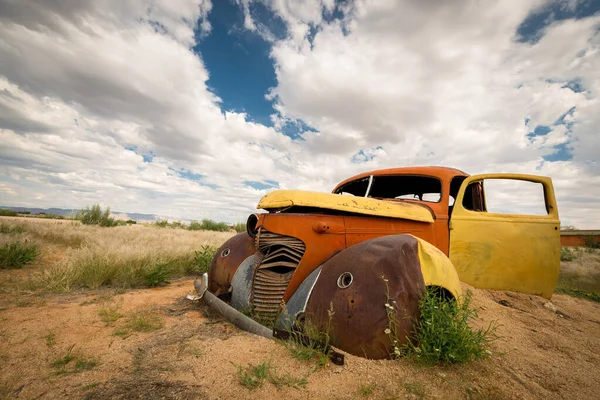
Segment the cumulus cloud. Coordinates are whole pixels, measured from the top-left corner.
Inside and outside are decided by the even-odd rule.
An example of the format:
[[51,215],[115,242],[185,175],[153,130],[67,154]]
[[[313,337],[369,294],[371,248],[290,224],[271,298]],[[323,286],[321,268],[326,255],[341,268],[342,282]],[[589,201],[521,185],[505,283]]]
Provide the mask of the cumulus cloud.
[[[275,182],[277,187],[327,191],[342,179],[365,170],[402,165],[435,164],[457,167],[471,173],[502,171],[551,175],[556,183],[562,222],[582,228],[598,226],[600,221],[591,217],[600,197],[599,136],[600,49],[599,16],[549,22],[534,41],[520,40],[517,29],[530,14],[542,12],[550,4],[541,0],[483,3],[475,1],[441,2],[259,0],[286,26],[286,33],[276,32],[253,13],[255,0],[237,0],[247,34],[258,34],[271,44],[277,83],[266,95],[275,102],[272,128],[251,121],[246,114],[226,110],[207,85],[210,74],[193,45],[210,33],[210,0],[141,0],[89,2],[25,1],[0,3],[0,175],[0,204],[78,208],[96,202],[110,205],[114,210],[232,221],[243,220],[267,189],[256,189],[247,182]],[[291,124],[300,130],[294,140],[281,132]]]
[[[311,18],[279,1],[271,1],[271,7],[283,20],[298,24],[317,24],[316,33],[300,37],[293,28],[286,39],[275,43],[271,54],[276,66],[278,84],[269,94],[275,99],[279,118],[304,121],[318,131],[305,133],[307,147],[312,154],[326,153],[356,160],[356,149],[382,148],[382,155],[362,157],[368,167],[426,164],[439,164],[458,167],[472,173],[490,171],[510,171],[552,175],[555,179],[563,219],[576,226],[589,226],[600,223],[582,217],[596,209],[600,195],[597,161],[600,145],[597,132],[600,121],[598,98],[600,94],[599,36],[600,16],[549,22],[537,41],[519,41],[516,32],[527,16],[555,4],[536,1],[517,1],[488,4],[472,1],[450,2],[421,2],[361,1],[351,3],[343,9],[343,17],[328,21]],[[580,199],[577,211],[572,210],[573,186],[591,194]],[[560,149],[562,144],[573,158],[554,162],[549,161]],[[548,134],[537,136],[531,134],[537,126],[547,127]]]

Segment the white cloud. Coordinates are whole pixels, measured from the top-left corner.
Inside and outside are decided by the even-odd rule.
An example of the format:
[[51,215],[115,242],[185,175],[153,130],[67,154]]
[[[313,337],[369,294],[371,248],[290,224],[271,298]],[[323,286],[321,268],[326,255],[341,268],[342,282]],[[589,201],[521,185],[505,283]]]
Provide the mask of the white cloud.
[[[600,45],[599,16],[551,23],[537,43],[517,43],[516,29],[532,10],[542,10],[544,1],[514,1],[489,4],[474,1],[448,2],[355,1],[336,6],[334,1],[262,1],[288,26],[288,38],[279,38],[252,13],[251,0],[238,0],[248,34],[259,34],[273,44],[271,56],[276,66],[277,84],[268,94],[276,100],[275,129],[248,121],[246,114],[222,110],[220,100],[206,87],[209,74],[200,56],[192,52],[196,24],[202,35],[210,34],[211,1],[107,1],[97,2],[24,1],[0,4],[0,176],[0,202],[7,205],[77,207],[98,202],[111,205],[113,210],[232,221],[245,219],[265,190],[252,189],[244,181],[276,180],[280,187],[327,191],[342,179],[364,170],[403,165],[431,164],[457,167],[471,173],[498,171],[545,174],[554,177],[563,222],[583,228],[600,226],[595,214],[600,196],[599,137]],[[293,140],[278,131],[285,125],[300,120],[317,130],[304,132],[301,140]],[[555,153],[557,144],[572,147],[572,161],[544,162],[542,157]],[[537,125],[550,125],[551,131],[547,136],[527,137]],[[578,94],[564,85],[577,79],[585,91]],[[575,111],[564,119],[570,126],[552,124],[575,106]]]

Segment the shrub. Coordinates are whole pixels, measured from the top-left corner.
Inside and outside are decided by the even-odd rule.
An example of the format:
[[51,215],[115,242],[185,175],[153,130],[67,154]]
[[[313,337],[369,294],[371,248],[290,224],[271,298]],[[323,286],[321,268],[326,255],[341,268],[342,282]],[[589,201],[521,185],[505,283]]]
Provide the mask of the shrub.
[[110,207],[107,207],[105,211],[103,212],[99,204],[94,204],[91,208],[87,206],[85,210],[81,210],[76,214],[76,219],[80,220],[82,224],[89,225],[97,225],[99,226],[110,227],[119,225],[119,222],[115,221],[115,219],[110,217]]
[[192,221],[188,227],[188,230],[196,231],[199,230],[203,230],[201,222],[194,221],[193,222]]
[[13,269],[20,268],[24,265],[34,260],[38,254],[38,250],[37,245],[33,244],[15,242],[7,244],[0,248],[0,269]]
[[560,260],[563,261],[572,261],[575,259],[575,255],[571,249],[567,247],[561,247]]
[[220,222],[218,223],[212,220],[208,219],[203,219],[202,222],[202,228],[200,229],[207,230],[223,232],[226,232],[230,230],[229,226],[225,223],[224,222]]
[[7,209],[0,209],[0,216],[17,216],[18,213],[15,211]]
[[171,273],[169,266],[166,264],[157,264],[151,267],[150,267],[144,272],[143,277],[146,284],[151,287],[161,286],[165,285],[170,277]]
[[469,321],[478,317],[479,309],[471,308],[470,304],[472,293],[468,291],[462,302],[447,299],[437,290],[429,289],[419,302],[421,314],[419,319],[415,321],[415,336],[406,343],[401,350],[405,354],[427,364],[446,364],[466,362],[473,360],[487,358],[492,353],[489,349],[490,343],[498,338],[495,332],[496,326],[493,321],[486,329],[473,330],[469,325]]
[[160,228],[165,228],[169,226],[169,224],[168,220],[158,220],[154,222],[153,225]]
[[137,221],[135,220],[129,219],[124,222],[127,224],[137,224]]
[[238,233],[245,232],[246,230],[246,223],[240,222],[233,224],[233,229]]
[[201,274],[206,272],[210,269],[210,264],[218,248],[208,245],[203,245],[201,249],[195,252],[194,262],[190,268],[187,272],[193,272]]

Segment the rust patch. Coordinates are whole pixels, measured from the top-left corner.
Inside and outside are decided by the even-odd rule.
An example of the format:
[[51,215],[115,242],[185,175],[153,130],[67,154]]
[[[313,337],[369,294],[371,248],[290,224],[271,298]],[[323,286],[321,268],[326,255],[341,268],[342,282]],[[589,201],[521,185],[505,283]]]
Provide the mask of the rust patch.
[[[418,256],[418,242],[414,237],[406,235],[395,235],[368,240],[355,245],[339,253],[323,264],[321,275],[316,283],[306,309],[306,319],[322,330],[328,329],[332,345],[352,354],[373,359],[389,358],[392,343],[385,331],[389,324],[386,308],[386,303],[394,307],[399,343],[403,344],[411,334],[413,320],[419,316],[418,302],[425,289]],[[386,282],[389,288],[389,300],[387,295]]]
[[233,275],[241,263],[248,257],[256,252],[254,241],[245,231],[236,235],[225,242],[217,251],[211,263],[209,273],[209,285],[208,290],[218,295],[224,293],[228,293]]

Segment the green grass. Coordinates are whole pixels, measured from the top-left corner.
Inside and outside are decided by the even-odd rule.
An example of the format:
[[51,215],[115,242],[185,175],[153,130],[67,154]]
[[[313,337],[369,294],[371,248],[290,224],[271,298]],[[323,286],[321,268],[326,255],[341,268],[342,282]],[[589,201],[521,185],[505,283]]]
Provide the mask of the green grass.
[[242,222],[238,222],[233,225],[233,228],[237,233],[246,232],[246,223]]
[[97,312],[102,322],[107,326],[114,326],[115,323],[124,316],[120,311],[120,308],[118,304],[109,304],[97,310]]
[[0,269],[17,269],[33,261],[37,256],[39,254],[37,245],[26,241],[24,243],[18,242],[9,243],[0,248]]
[[60,292],[67,292],[75,288],[86,288],[95,289],[102,286],[129,287],[151,287],[164,285],[173,277],[193,273],[207,272],[214,253],[216,249],[210,246],[203,246],[200,251],[193,253],[185,253],[174,256],[157,258],[151,254],[142,254],[134,258],[124,257],[117,253],[98,254],[99,251],[81,252],[76,259],[71,258],[71,264],[61,265],[47,271],[39,278],[43,286],[50,290]]
[[329,345],[330,339],[329,332],[329,328],[333,314],[333,310],[328,310],[329,318],[327,325],[322,329],[313,324],[310,320],[306,320],[302,327],[302,331],[298,332],[293,330],[289,332],[289,338],[284,344],[291,356],[299,360],[308,361],[315,361],[317,368],[323,367],[328,364],[331,353],[331,349]]
[[17,234],[25,232],[25,229],[23,225],[17,225],[9,224],[4,222],[0,222],[0,234],[6,234],[10,235],[13,234]]
[[556,293],[566,294],[574,297],[581,298],[600,303],[600,295],[596,293],[582,290],[565,287],[557,287]]
[[193,262],[190,267],[186,272],[189,273],[195,273],[200,274],[208,272],[211,262],[217,250],[216,246],[204,245],[197,251],[195,251],[195,256]]
[[358,390],[358,394],[363,397],[367,397],[371,396],[376,388],[376,383],[370,383],[368,384],[360,384]]
[[50,364],[50,366],[55,369],[55,374],[69,374],[82,372],[96,367],[99,363],[96,359],[86,358],[80,353],[74,353],[73,349],[75,345],[73,344],[66,351],[65,355],[54,360]]
[[486,329],[479,329],[475,330],[470,327],[469,321],[477,318],[479,309],[471,308],[471,291],[467,292],[461,303],[443,298],[437,290],[429,289],[419,302],[421,316],[415,323],[415,336],[408,341],[401,349],[403,354],[426,364],[444,364],[461,363],[489,357],[492,353],[489,349],[491,342],[499,338],[496,334],[496,325],[493,321]]
[[283,375],[278,375],[276,370],[277,369],[273,368],[269,376],[269,382],[278,388],[285,387],[289,387],[297,389],[304,387],[308,384],[307,377],[302,377],[298,378],[287,372],[282,374]]
[[164,325],[163,319],[160,315],[156,313],[151,310],[140,310],[132,315],[127,323],[126,327],[132,331],[139,332],[150,332],[161,329]]
[[167,284],[171,276],[171,272],[168,264],[158,264],[148,267],[143,274],[143,278],[147,286],[152,287],[163,286]]
[[296,377],[289,373],[278,374],[276,368],[272,366],[271,360],[267,361],[264,361],[258,364],[249,364],[244,367],[234,364],[237,370],[238,382],[244,387],[251,390],[262,386],[266,380],[278,388],[287,387],[298,389],[306,386],[308,382],[306,377]]
[[572,261],[575,259],[576,255],[570,248],[566,247],[561,247],[560,258],[561,261]]
[[43,337],[45,343],[47,347],[51,348],[52,347],[56,344],[56,334],[54,333],[50,333]]

